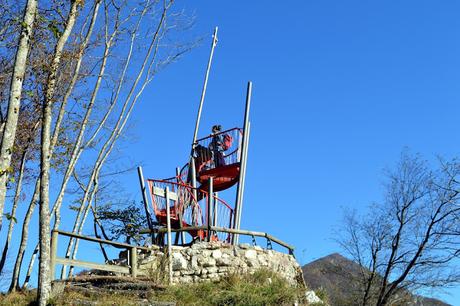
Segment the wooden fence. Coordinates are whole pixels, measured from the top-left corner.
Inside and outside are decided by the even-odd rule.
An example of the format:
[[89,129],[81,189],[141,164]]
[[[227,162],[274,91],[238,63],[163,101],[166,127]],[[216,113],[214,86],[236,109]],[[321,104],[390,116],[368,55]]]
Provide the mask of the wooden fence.
[[[69,232],[58,230],[52,230],[51,249],[51,276],[53,280],[55,276],[55,267],[59,264],[70,266],[76,266],[105,271],[129,274],[135,278],[138,274],[138,269],[137,250],[141,249],[145,250],[149,250],[149,248],[140,246],[117,242],[91,237],[81,235]],[[58,236],[61,235],[77,239],[81,239],[86,241],[90,241],[113,246],[120,249],[126,249],[128,252],[128,265],[122,266],[111,264],[101,264],[92,262],[60,257],[57,256],[58,244]]]
[[[135,278],[139,274],[138,269],[137,250],[145,250],[149,252],[150,248],[146,247],[111,241],[77,234],[60,230],[52,230],[51,249],[51,274],[53,281],[55,276],[55,267],[59,264],[67,266],[75,266],[111,272],[128,274]],[[58,244],[58,235],[66,236],[71,238],[100,243],[110,245],[120,249],[126,249],[128,252],[128,264],[124,266],[109,264],[103,264],[92,262],[60,257],[57,256]],[[215,232],[222,232],[241,235],[245,235],[253,237],[261,237],[267,239],[267,244],[274,242],[287,249],[291,255],[294,255],[294,247],[266,233],[253,231],[232,229],[213,226],[198,226],[194,227],[189,227],[178,229],[170,229],[169,234],[167,228],[161,228],[153,232],[158,233],[171,235],[171,232],[182,232],[202,230],[207,231],[208,236]],[[141,230],[142,234],[153,233],[150,229]],[[172,267],[170,262],[169,266],[171,275]]]

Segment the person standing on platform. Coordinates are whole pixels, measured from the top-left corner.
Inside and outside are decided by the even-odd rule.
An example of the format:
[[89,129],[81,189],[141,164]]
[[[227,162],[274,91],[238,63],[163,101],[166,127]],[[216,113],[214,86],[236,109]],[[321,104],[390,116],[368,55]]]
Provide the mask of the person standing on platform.
[[212,128],[212,134],[213,136],[210,144],[209,145],[209,149],[211,150],[215,167],[219,167],[224,166],[226,165],[224,157],[224,150],[225,152],[224,143],[224,137],[221,133],[222,128],[221,125],[214,125]]

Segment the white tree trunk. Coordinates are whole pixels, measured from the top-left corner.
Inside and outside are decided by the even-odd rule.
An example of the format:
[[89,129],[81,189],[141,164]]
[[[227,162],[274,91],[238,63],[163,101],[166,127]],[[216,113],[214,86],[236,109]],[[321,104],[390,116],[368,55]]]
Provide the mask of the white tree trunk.
[[[101,2],[102,1],[98,0],[95,4],[92,16],[91,21],[77,57],[77,60],[70,84],[64,96],[55,126],[53,136],[51,140],[51,150],[50,155],[52,159],[54,149],[58,140],[60,126],[64,116],[68,99],[73,91],[79,75],[84,53],[91,37],[98,14]],[[92,107],[94,103],[92,98],[92,102],[88,105],[86,114],[82,122],[82,128],[81,128],[75,144],[75,148],[80,148],[81,140],[83,136]],[[34,263],[39,250],[39,243],[37,243],[32,254],[23,286],[23,288],[27,288],[28,286]],[[50,214],[50,219],[56,211],[57,206],[55,204]],[[57,230],[59,222],[57,221],[53,228]],[[73,162],[73,158],[71,157],[68,168]],[[20,254],[22,260],[24,249]],[[62,197],[60,191],[58,198]],[[99,85],[95,86],[99,89]],[[66,181],[65,177],[63,181]]]
[[[16,189],[13,201],[13,205],[11,210],[9,224],[8,228],[7,237],[2,253],[0,261],[0,275],[2,273],[7,256],[12,237],[13,230],[14,226],[17,222],[16,215],[17,208],[20,201],[20,196],[22,188],[22,185],[29,148],[30,145],[34,138],[31,136],[28,141],[27,147],[25,148],[21,158],[19,173]],[[40,119],[34,124],[32,135],[34,135],[40,123]]]
[[16,187],[15,195],[14,196],[13,205],[11,210],[9,223],[6,241],[1,255],[0,264],[0,275],[1,275],[5,264],[8,252],[12,237],[13,229],[16,222],[16,212],[21,192],[24,173],[26,161],[27,153],[27,148],[22,155],[20,166],[19,175]]
[[6,194],[6,185],[8,180],[10,169],[12,152],[15,139],[21,99],[23,81],[25,74],[28,54],[30,46],[30,38],[32,34],[37,7],[37,0],[28,0],[26,7],[22,24],[22,29],[17,52],[16,53],[15,63],[11,82],[10,93],[7,115],[0,148],[0,232],[2,227],[3,212]]
[[49,159],[50,147],[50,134],[51,116],[52,110],[51,101],[46,101],[43,107],[41,142],[41,168],[40,173],[41,181],[40,185],[39,218],[39,232],[40,254],[39,271],[38,294],[39,306],[45,306],[50,296],[51,288],[50,261],[50,228],[49,205],[49,177],[50,163]]
[[25,251],[27,245],[28,235],[28,226],[34,210],[39,198],[39,192],[40,180],[38,179],[35,185],[35,189],[30,203],[23,222],[21,240],[13,271],[13,273],[9,289],[10,292],[15,291],[19,288],[19,277],[23,259]]
[[[111,152],[117,140],[121,134],[126,124],[135,105],[146,86],[151,80],[148,75],[157,55],[156,48],[159,38],[161,30],[164,24],[168,7],[165,7],[155,33],[152,39],[143,61],[142,65],[137,75],[125,100],[116,123],[110,135],[100,150],[87,185],[83,199],[75,220],[72,232],[81,234],[92,200],[94,194],[98,188],[97,184],[101,168]],[[66,252],[66,258],[70,257],[74,260],[78,250],[78,241],[74,244],[74,239],[70,238]],[[141,78],[144,74],[146,67],[148,70],[147,75],[141,85],[136,94],[134,94]],[[62,279],[66,273],[64,265],[61,272]],[[70,267],[69,273],[69,277],[73,274],[73,267]],[[153,51],[153,57],[151,55]]]
[[46,89],[45,100],[43,106],[42,120],[41,143],[40,183],[39,235],[40,253],[38,287],[38,305],[45,306],[50,296],[51,290],[50,259],[50,227],[49,204],[49,187],[51,144],[51,131],[52,109],[53,99],[57,77],[57,73],[59,66],[63,49],[73,28],[77,15],[79,1],[73,1],[67,19],[65,28],[56,45],[53,60],[47,82]]

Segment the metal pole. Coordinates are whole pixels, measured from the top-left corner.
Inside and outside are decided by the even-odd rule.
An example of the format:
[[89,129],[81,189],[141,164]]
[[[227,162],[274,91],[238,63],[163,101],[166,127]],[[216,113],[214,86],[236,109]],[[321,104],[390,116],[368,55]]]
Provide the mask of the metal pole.
[[[243,172],[243,175],[239,184],[240,189],[241,193],[240,196],[240,200],[238,208],[238,217],[236,225],[236,227],[239,231],[240,227],[242,212],[244,195],[245,179],[246,174],[247,158],[248,145],[250,136],[250,129],[251,125],[249,121],[247,128],[247,133],[245,138],[243,154],[243,162],[241,166],[241,170],[239,170]],[[237,241],[238,243],[238,238]]]
[[[179,222],[179,228],[182,228],[182,224],[183,210],[178,212]],[[177,183],[180,183],[180,169],[178,166],[176,169]],[[182,244],[185,244],[185,233],[183,232],[181,232],[181,238]],[[184,209],[184,207],[185,203],[182,203],[182,209]],[[178,190],[180,187],[181,186],[178,186]],[[179,203],[180,205],[180,202]]]
[[207,66],[204,82],[199,106],[193,138],[192,145],[194,144],[197,138],[202,108],[206,92],[207,84],[209,76],[210,69],[211,67],[214,50],[217,44],[218,39],[217,36],[218,27],[215,27],[212,43],[211,50]]
[[238,137],[238,141],[237,158],[237,162],[241,162],[242,150],[242,137]]
[[208,242],[211,241],[211,231],[210,229],[212,225],[211,210],[211,209],[213,205],[213,177],[209,177],[209,191],[208,195],[207,212],[207,229],[208,227],[207,234],[207,240]]
[[169,280],[170,285],[172,282],[173,271],[172,270],[172,247],[171,231],[170,210],[170,202],[169,191],[169,187],[166,187],[165,190],[166,205],[167,219],[167,234],[168,248],[167,246],[168,252],[168,262]]
[[[247,151],[249,135],[249,119],[250,107],[252,92],[252,82],[249,81],[247,87],[246,102],[244,119],[243,132],[243,136],[241,152],[242,152],[241,157],[240,168],[239,179],[237,187],[237,197],[235,206],[234,225],[234,229],[239,229],[240,223],[241,206],[243,201],[244,183],[246,168]],[[233,243],[234,245],[238,244],[238,236],[236,233],[233,237]]]
[[217,226],[218,217],[217,213],[218,201],[218,194],[216,191],[215,196],[215,197],[213,201],[213,221],[212,226]]
[[[198,205],[198,200],[197,195],[198,197],[196,186],[197,186],[196,179],[196,175],[195,160],[192,156],[191,158],[189,169],[190,172],[191,170],[191,176],[192,192],[194,199],[192,199],[192,201],[191,205],[193,205],[192,208],[192,225],[194,225],[198,224],[196,220],[194,220],[195,213],[195,205]],[[195,203],[192,202],[195,201]]]
[[142,197],[143,197],[144,207],[146,215],[148,226],[149,228],[152,232],[152,244],[153,242],[153,226],[151,218],[151,214],[148,206],[147,195],[146,189],[144,181],[143,173],[141,165],[137,167],[138,173],[139,181],[141,189]]

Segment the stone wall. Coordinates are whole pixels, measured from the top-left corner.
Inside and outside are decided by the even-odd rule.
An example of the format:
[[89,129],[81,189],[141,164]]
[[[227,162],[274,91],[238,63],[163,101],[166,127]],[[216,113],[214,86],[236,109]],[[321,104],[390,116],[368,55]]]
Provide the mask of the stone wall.
[[[179,283],[198,282],[212,280],[217,280],[229,273],[247,272],[251,273],[261,268],[269,269],[278,273],[293,285],[304,285],[301,270],[299,265],[293,256],[272,250],[265,250],[258,246],[251,246],[247,244],[242,244],[235,246],[219,242],[198,242],[189,247],[183,247],[173,246],[172,253],[173,283]],[[153,249],[148,253],[142,253],[138,255],[139,259],[139,271],[145,275],[150,275],[156,271],[167,271],[167,261],[163,252],[158,249]]]

